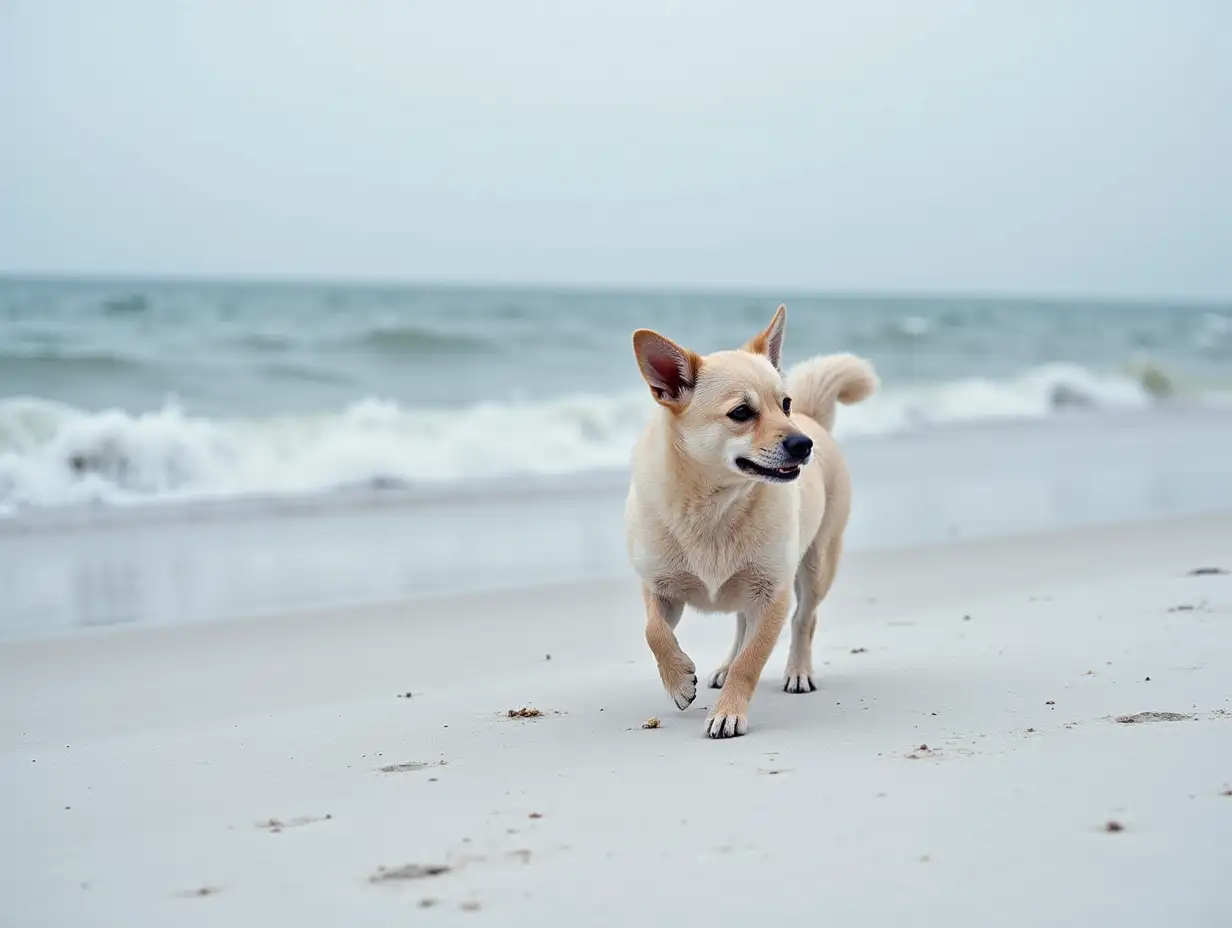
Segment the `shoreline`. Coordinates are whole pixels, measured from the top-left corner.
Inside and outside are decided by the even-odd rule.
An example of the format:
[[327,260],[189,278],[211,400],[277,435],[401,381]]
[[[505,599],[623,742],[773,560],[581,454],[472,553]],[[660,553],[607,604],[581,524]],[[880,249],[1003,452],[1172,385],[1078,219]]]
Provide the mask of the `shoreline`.
[[[477,590],[524,589],[580,580],[628,576],[622,520],[626,473],[611,471],[524,486],[460,487],[448,497],[408,501],[393,496],[197,508],[191,511],[108,513],[96,521],[61,524],[52,513],[38,525],[0,524],[0,640],[55,636],[98,627],[135,627],[217,621],[289,611],[405,601]],[[855,508],[846,538],[850,551],[872,551],[1069,528],[1232,510],[1232,486],[1220,462],[1232,458],[1232,417],[1207,415],[1099,417],[930,431],[878,440],[849,440],[842,443],[855,479]]]

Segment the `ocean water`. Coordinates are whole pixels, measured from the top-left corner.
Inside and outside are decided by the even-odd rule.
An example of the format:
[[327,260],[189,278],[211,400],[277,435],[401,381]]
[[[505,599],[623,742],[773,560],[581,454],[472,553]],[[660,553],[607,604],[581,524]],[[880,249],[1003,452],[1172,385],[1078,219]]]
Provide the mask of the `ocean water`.
[[633,361],[629,336],[636,327],[652,327],[701,352],[736,346],[765,326],[780,300],[788,303],[787,363],[821,352],[854,351],[874,361],[884,385],[866,404],[839,411],[839,436],[884,437],[957,425],[1163,411],[1229,404],[1232,394],[1232,305],[1055,302],[975,298],[708,294],[487,288],[0,279],[0,515],[9,519],[37,511],[248,499],[315,498],[406,490],[433,494],[477,486],[585,475],[626,466],[631,446],[653,406]]

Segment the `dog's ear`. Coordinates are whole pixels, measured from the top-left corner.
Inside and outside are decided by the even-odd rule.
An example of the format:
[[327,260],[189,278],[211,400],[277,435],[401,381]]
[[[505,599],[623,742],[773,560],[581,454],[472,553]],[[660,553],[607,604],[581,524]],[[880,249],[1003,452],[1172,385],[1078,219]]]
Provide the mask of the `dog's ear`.
[[633,334],[633,345],[641,372],[657,402],[666,407],[679,410],[688,404],[695,386],[701,360],[695,353],[678,345],[669,339],[651,330],[641,329]]
[[781,304],[766,329],[744,346],[745,350],[766,356],[776,369],[780,368],[783,342],[785,331],[786,312],[785,305]]

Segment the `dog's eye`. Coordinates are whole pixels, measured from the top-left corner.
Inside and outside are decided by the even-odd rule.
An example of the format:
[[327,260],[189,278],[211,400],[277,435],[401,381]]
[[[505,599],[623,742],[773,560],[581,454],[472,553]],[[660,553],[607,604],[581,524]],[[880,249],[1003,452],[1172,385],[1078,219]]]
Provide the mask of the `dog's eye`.
[[790,415],[791,410],[792,402],[790,397],[785,397],[782,401],[782,408],[785,415]]
[[754,417],[755,413],[747,404],[742,404],[729,411],[728,416],[733,420],[739,422],[747,421]]

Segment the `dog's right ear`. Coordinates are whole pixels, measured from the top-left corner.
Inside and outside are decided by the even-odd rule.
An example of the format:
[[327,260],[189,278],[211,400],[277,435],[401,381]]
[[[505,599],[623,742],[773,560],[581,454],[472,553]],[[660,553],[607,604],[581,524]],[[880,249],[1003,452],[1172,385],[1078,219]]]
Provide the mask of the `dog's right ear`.
[[765,330],[745,345],[745,350],[766,356],[776,369],[780,369],[786,317],[786,305],[780,304],[769,325]]
[[691,398],[701,361],[697,354],[678,345],[669,339],[651,330],[641,329],[633,334],[633,345],[640,369],[656,401],[670,409],[679,410],[685,407]]

